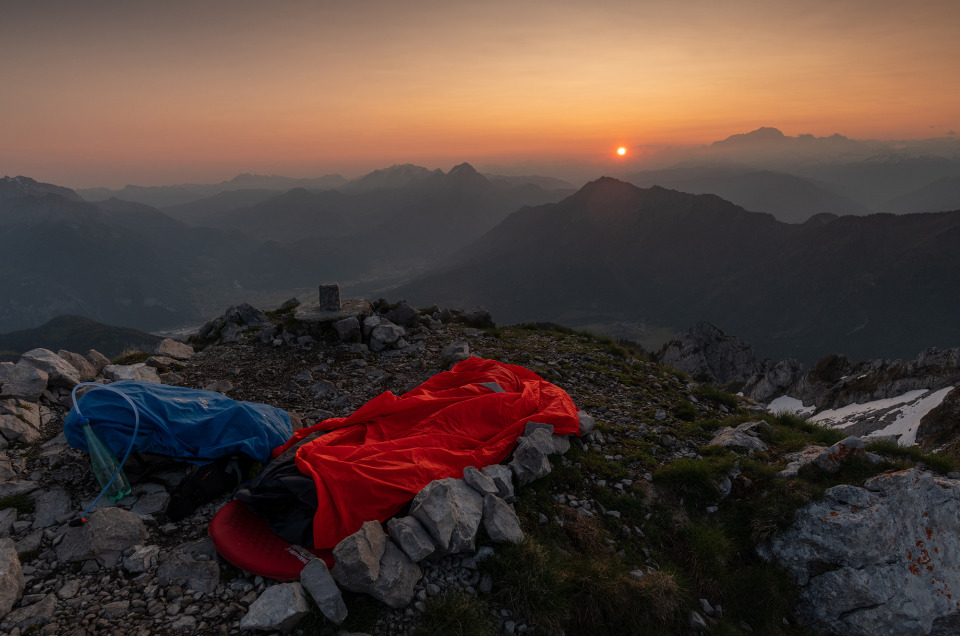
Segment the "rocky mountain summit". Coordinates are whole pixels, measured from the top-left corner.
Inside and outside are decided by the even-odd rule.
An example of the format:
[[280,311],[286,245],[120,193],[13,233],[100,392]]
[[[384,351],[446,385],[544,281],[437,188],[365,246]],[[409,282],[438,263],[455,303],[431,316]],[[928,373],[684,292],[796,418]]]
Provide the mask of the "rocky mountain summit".
[[698,379],[739,390],[748,398],[772,408],[795,411],[858,435],[892,435],[906,445],[918,444],[929,450],[940,449],[957,454],[960,421],[956,416],[960,402],[960,348],[945,349],[929,348],[908,361],[879,359],[857,363],[840,354],[827,354],[807,371],[797,359],[759,361],[749,344],[709,323],[698,323],[666,345],[658,355],[661,361]]
[[[111,361],[98,354],[38,349],[0,367],[0,632],[12,634],[146,634],[267,632],[405,634],[654,634],[951,633],[957,610],[949,601],[960,564],[956,541],[960,479],[948,457],[910,451],[887,441],[865,441],[791,415],[750,412],[750,403],[611,341],[545,323],[496,328],[489,313],[357,299],[340,302],[337,288],[324,286],[317,303],[291,301],[270,312],[241,304],[204,326],[190,344],[165,340],[152,352],[130,352]],[[305,424],[351,413],[384,390],[400,395],[471,354],[525,367],[567,391],[581,412],[581,434],[562,438],[532,423],[505,464],[464,471],[463,478],[435,481],[414,498],[408,510],[382,525],[372,521],[337,546],[332,570],[313,560],[298,582],[281,583],[244,573],[218,556],[206,532],[210,518],[232,498],[224,494],[175,523],[166,513],[171,493],[190,471],[177,463],[133,485],[133,493],[114,506],[98,504],[82,527],[69,525],[99,491],[86,454],[69,447],[61,430],[73,387],[80,381],[134,379],[218,391],[233,398],[272,404]]]

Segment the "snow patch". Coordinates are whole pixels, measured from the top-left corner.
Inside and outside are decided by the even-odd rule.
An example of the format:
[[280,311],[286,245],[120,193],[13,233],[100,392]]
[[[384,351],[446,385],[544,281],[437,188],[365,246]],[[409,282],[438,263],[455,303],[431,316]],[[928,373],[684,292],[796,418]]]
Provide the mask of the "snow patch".
[[809,415],[815,412],[816,406],[806,406],[798,399],[787,396],[782,396],[775,399],[768,404],[766,409],[769,413],[778,414],[791,414],[801,416]]
[[857,427],[855,434],[865,438],[893,435],[899,436],[899,444],[904,447],[916,444],[916,432],[923,417],[940,404],[953,387],[947,387],[928,395],[929,390],[925,389],[910,391],[900,396],[878,400],[863,404],[856,403],[837,409],[823,411],[811,417],[809,421],[825,426],[841,429]]

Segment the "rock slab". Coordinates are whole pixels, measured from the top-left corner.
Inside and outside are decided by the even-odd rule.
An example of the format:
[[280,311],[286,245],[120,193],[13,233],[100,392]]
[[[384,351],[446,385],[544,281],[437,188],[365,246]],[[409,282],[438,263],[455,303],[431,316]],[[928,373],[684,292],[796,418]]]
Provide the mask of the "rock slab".
[[880,475],[866,481],[863,488],[844,484],[829,489],[824,498],[801,509],[792,528],[757,549],[761,557],[784,566],[800,587],[800,599],[795,612],[805,625],[829,634],[865,636],[904,636],[928,634],[936,621],[960,612],[960,598],[955,598],[955,590],[960,590],[960,537],[956,531],[960,524],[960,481],[913,469]]

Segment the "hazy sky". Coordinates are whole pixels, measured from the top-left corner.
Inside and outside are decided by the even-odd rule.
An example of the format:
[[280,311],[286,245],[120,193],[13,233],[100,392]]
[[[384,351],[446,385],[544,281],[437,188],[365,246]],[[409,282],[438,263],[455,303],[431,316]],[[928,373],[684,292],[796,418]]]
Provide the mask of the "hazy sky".
[[938,137],[960,129],[960,0],[523,0],[470,2],[405,0],[277,1],[0,0],[0,176],[21,174],[73,187],[217,181],[245,172],[313,176],[337,171],[349,177],[399,162],[446,168],[465,160],[477,165],[526,161],[612,161],[618,144],[631,148],[625,160],[636,160],[648,145],[705,143],[766,125],[790,135],[839,133],[864,140]]

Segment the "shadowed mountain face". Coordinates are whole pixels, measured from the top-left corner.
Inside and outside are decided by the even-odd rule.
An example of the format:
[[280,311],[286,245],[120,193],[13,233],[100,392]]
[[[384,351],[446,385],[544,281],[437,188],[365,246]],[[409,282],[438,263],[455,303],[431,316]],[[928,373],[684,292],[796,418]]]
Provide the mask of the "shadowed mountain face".
[[396,188],[382,185],[383,179],[367,181],[383,186],[346,192],[293,189],[236,209],[224,202],[259,198],[265,191],[247,190],[208,199],[210,208],[198,202],[177,208],[179,214],[191,221],[189,225],[145,204],[114,198],[94,204],[82,201],[73,191],[22,177],[0,181],[0,239],[8,246],[0,255],[0,333],[35,326],[59,314],[78,314],[103,322],[149,330],[183,325],[234,303],[310,287],[329,280],[374,282],[395,280],[432,265],[484,233],[523,204],[558,200],[564,195],[528,184],[492,183],[465,163],[447,173],[401,169],[409,179]]
[[416,280],[398,291],[415,303],[427,299],[466,306],[483,303],[500,321],[549,320],[574,324],[636,320],[679,328],[706,319],[753,342],[762,355],[813,360],[829,350],[857,357],[904,356],[931,345],[955,346],[960,339],[960,268],[954,255],[960,238],[960,213],[899,216],[835,217],[822,214],[801,225],[783,224],[769,215],[749,212],[715,196],[686,194],[659,188],[642,189],[606,177],[591,183],[561,203],[519,210],[463,252],[456,264]]
[[130,329],[105,325],[81,316],[69,315],[61,315],[39,327],[0,335],[0,360],[16,361],[21,354],[32,349],[42,347],[56,351],[61,349],[84,353],[90,349],[95,349],[109,358],[115,357],[128,349],[149,351],[160,341],[161,337]]
[[879,207],[882,211],[894,213],[917,213],[960,210],[960,176],[954,177],[944,177],[916,190],[894,198]]
[[779,220],[788,223],[802,223],[815,214],[826,213],[840,215],[870,215],[871,210],[850,198],[839,194],[816,182],[787,174],[768,171],[755,171],[731,166],[717,167],[678,168],[640,173],[630,176],[628,180],[639,187],[650,187],[656,185],[693,194],[715,194],[750,211],[771,213]]

